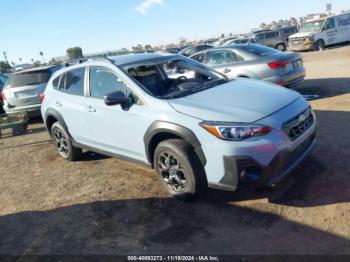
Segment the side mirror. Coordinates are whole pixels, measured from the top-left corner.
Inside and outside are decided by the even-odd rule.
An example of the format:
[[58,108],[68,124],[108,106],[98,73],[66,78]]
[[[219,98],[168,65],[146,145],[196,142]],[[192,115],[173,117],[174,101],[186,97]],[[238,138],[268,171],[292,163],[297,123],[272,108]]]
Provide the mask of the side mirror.
[[118,91],[116,92],[115,92],[108,94],[103,97],[104,99],[105,104],[108,106],[119,105],[119,104],[123,106],[129,102],[129,98],[127,98],[123,92],[119,91]]

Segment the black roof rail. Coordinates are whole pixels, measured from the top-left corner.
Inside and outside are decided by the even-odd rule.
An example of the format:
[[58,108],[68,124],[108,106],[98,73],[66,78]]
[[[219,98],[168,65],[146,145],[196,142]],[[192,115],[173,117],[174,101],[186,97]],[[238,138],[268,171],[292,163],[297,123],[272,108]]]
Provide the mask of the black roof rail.
[[111,63],[113,63],[114,62],[110,59],[105,57],[94,57],[88,58],[84,57],[86,58],[80,58],[76,59],[68,60],[64,62],[63,63],[64,66],[67,67],[77,64],[81,64],[88,61],[103,61]]
[[113,62],[112,60],[106,57],[92,57],[94,58],[89,58],[88,61],[103,61],[111,63]]

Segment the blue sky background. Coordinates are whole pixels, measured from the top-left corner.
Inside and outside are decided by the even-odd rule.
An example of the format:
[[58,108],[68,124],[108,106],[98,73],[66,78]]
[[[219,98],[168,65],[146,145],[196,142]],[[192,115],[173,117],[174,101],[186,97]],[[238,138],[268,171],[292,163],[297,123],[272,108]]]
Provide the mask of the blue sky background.
[[[0,7],[3,24],[1,31],[0,52],[6,50],[8,54],[8,60],[19,64],[19,57],[23,58],[23,62],[29,62],[31,58],[40,59],[39,51],[43,51],[47,60],[54,56],[64,55],[67,48],[74,46],[81,46],[86,53],[90,52],[110,50],[141,44],[162,44],[177,41],[181,36],[190,39],[198,39],[206,37],[218,36],[222,33],[235,33],[248,32],[252,28],[257,26],[262,22],[270,22],[274,20],[287,19],[293,16],[298,17],[311,13],[324,11],[326,3],[332,3],[334,12],[344,9],[350,9],[350,0],[292,0],[288,1],[264,0],[125,0],[0,0]],[[145,1],[154,3],[148,6],[139,7]]]

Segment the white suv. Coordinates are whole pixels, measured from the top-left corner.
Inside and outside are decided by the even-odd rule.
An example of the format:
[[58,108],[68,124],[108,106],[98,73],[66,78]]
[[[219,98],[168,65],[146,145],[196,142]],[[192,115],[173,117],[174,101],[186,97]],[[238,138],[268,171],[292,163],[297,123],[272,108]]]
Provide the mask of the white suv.
[[307,101],[298,93],[282,87],[251,79],[237,79],[230,82],[222,75],[190,59],[177,55],[140,54],[114,57],[104,60],[95,60],[71,66],[56,72],[50,80],[46,89],[42,106],[42,115],[48,130],[60,155],[67,160],[74,160],[78,158],[83,148],[107,155],[118,156],[141,163],[156,169],[162,181],[172,195],[179,197],[191,197],[205,190],[207,186],[227,190],[235,190],[242,184],[261,186],[274,184],[284,177],[303,160],[315,145],[316,119]]

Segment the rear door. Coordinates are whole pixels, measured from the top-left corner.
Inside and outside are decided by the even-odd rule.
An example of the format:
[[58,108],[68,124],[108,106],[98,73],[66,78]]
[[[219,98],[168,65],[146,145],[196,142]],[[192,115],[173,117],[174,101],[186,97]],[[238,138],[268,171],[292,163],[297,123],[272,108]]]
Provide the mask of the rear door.
[[48,69],[43,71],[37,71],[22,73],[13,74],[7,82],[5,88],[4,94],[9,105],[17,107],[33,105],[41,103],[39,98],[39,94],[44,92],[47,83],[50,78],[51,73]]
[[76,141],[84,144],[88,144],[91,139],[90,133],[87,125],[85,111],[86,105],[85,88],[84,90],[85,82],[85,73],[86,67],[81,67],[65,72],[61,77],[59,86],[58,91],[54,98],[53,105],[56,110],[60,112],[68,128],[68,130],[71,135]]

